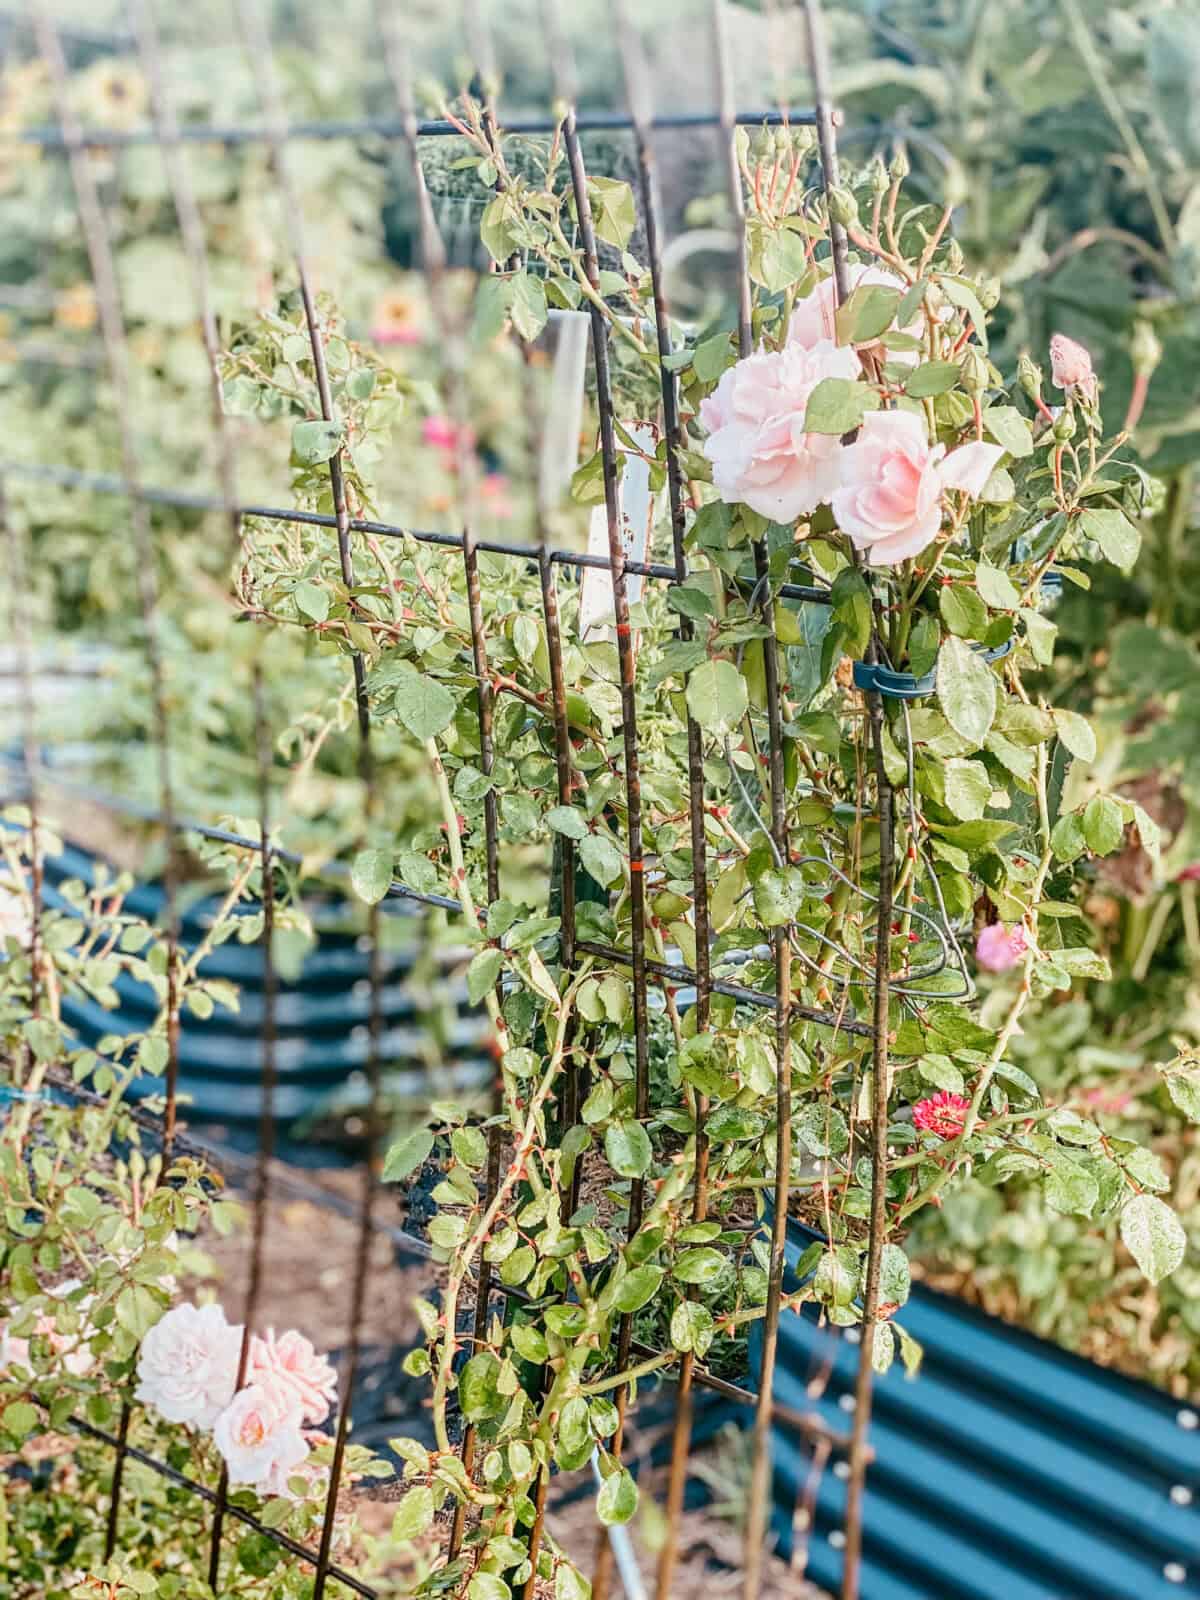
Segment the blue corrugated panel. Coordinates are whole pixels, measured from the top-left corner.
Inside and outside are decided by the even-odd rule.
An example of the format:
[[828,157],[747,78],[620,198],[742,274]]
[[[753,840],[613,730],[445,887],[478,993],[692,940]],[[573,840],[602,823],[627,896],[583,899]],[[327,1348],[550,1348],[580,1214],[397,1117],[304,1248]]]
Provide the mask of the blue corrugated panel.
[[[276,1119],[284,1127],[308,1115],[367,1065],[369,1005],[368,958],[352,933],[322,927],[296,982],[279,981],[276,998]],[[237,1012],[218,1008],[210,1018],[200,1021],[185,1010],[181,1020],[180,1090],[190,1097],[189,1121],[254,1124],[259,1117],[261,1093],[263,997],[261,947],[229,941],[217,947],[201,966],[202,976],[234,982],[241,994]],[[384,1021],[383,1060],[398,1067],[423,1063],[424,1033],[407,978],[412,958],[402,950],[385,955],[381,1002]],[[93,1045],[106,1034],[136,1032],[148,1027],[159,1006],[150,987],[123,977],[115,984],[120,1004],[113,1012],[85,999],[67,998],[63,1006],[64,1019],[84,1045]],[[465,1010],[465,992],[454,994],[459,1007],[447,1039],[449,1059],[438,1089],[487,1076],[491,1069],[481,1054],[480,1021]],[[58,886],[71,877],[91,884],[96,860],[87,851],[71,846],[46,862],[47,902],[65,907]],[[182,943],[194,949],[209,925],[218,902],[209,898],[189,907],[180,919]],[[155,885],[137,884],[125,898],[126,908],[152,922],[162,916],[162,893]],[[145,1077],[131,1085],[134,1095],[162,1093],[162,1079]],[[330,901],[324,920],[337,917],[339,905]]]
[[[1096,1366],[943,1295],[918,1287],[899,1318],[926,1352],[920,1375],[909,1381],[897,1365],[877,1385],[871,1439],[877,1458],[867,1477],[862,1600],[1169,1600],[1200,1591],[1200,1439],[1193,1413],[1159,1391]],[[848,1425],[859,1348],[840,1331],[818,1326],[815,1316],[784,1315],[774,1391],[781,1402],[800,1410],[816,1410],[841,1430]],[[829,1470],[820,1483],[807,1572],[814,1581],[836,1591],[841,1581],[839,1538],[845,1508],[845,1481]],[[782,1552],[791,1553],[793,1512],[809,1461],[793,1432],[777,1426],[773,1433],[775,1525]],[[789,1231],[788,1260],[793,1265],[813,1236],[795,1224]],[[810,1401],[806,1383],[827,1364],[832,1369],[823,1396]],[[751,1362],[760,1360],[760,1339],[751,1340]]]

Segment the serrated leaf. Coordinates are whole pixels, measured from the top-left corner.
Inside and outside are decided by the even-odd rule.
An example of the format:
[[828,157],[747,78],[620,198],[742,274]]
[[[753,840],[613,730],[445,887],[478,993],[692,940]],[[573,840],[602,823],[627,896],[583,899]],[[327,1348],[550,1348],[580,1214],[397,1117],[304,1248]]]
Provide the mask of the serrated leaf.
[[686,693],[687,705],[698,725],[707,732],[722,735],[730,733],[737,727],[748,706],[748,692],[745,680],[735,666],[727,660],[709,660],[696,667],[690,675]]
[[936,361],[922,364],[915,369],[905,382],[905,391],[910,397],[918,399],[935,397],[951,390],[958,381],[960,369],[958,363]]
[[652,1146],[648,1135],[639,1122],[624,1121],[611,1124],[605,1132],[605,1153],[611,1167],[620,1176],[630,1178],[642,1177],[648,1172],[652,1157]]
[[393,1519],[391,1531],[392,1537],[397,1540],[409,1540],[417,1537],[433,1524],[434,1509],[432,1488],[428,1485],[418,1485],[408,1491],[398,1503]]
[[1095,733],[1087,719],[1078,713],[1057,707],[1053,712],[1056,732],[1071,754],[1088,763],[1094,762],[1097,748]]
[[1033,437],[1028,421],[1016,408],[1008,406],[991,406],[982,411],[982,420],[986,431],[1014,458],[1025,458],[1033,452]]
[[1083,836],[1088,846],[1095,854],[1103,856],[1114,852],[1121,843],[1124,831],[1124,820],[1121,808],[1117,801],[1106,795],[1096,795],[1088,803],[1083,812],[1081,822]]
[[472,1004],[479,1004],[489,992],[493,990],[504,964],[504,953],[495,947],[487,947],[478,951],[472,959],[467,970],[467,980],[468,998]]
[[392,855],[389,850],[369,849],[358,852],[351,866],[351,881],[356,894],[367,904],[376,904],[385,896],[392,880]]
[[637,1485],[629,1472],[623,1466],[608,1475],[600,1489],[597,1499],[597,1514],[601,1523],[607,1526],[623,1524],[629,1521],[636,1511],[638,1502]]
[[976,585],[980,595],[988,606],[997,610],[1016,610],[1020,604],[1020,595],[1007,574],[982,559],[977,565],[975,575]]
[[1156,1284],[1177,1269],[1184,1259],[1187,1241],[1185,1231],[1174,1211],[1156,1196],[1141,1193],[1127,1201],[1120,1214],[1120,1233],[1123,1241],[1141,1270],[1151,1283]]
[[1083,511],[1080,521],[1083,531],[1097,543],[1106,559],[1121,569],[1128,569],[1137,558],[1141,543],[1141,533],[1120,510],[1108,508]]
[[414,672],[405,672],[400,675],[394,689],[392,699],[393,708],[402,723],[415,738],[423,741],[436,736],[448,727],[455,715],[456,703],[454,696],[445,686],[433,678]]
[[421,1167],[428,1158],[434,1148],[434,1137],[431,1130],[418,1126],[395,1143],[388,1152],[384,1162],[382,1177],[383,1182],[399,1182]]
[[620,852],[611,840],[599,834],[587,834],[579,845],[578,856],[585,869],[602,886],[609,887],[624,876],[624,862]]
[[996,710],[996,680],[988,667],[967,643],[954,635],[944,641],[938,656],[937,673],[937,697],[944,715],[954,730],[977,747],[981,746],[991,726]]
[[295,459],[303,465],[313,466],[331,459],[337,452],[342,442],[343,430],[339,423],[322,420],[312,420],[295,423],[292,432],[292,452]]
[[311,621],[320,623],[327,619],[330,608],[330,594],[327,588],[311,581],[305,580],[298,584],[293,591],[293,599],[300,612]]
[[804,431],[826,434],[841,435],[858,427],[867,413],[878,409],[880,402],[878,393],[867,384],[854,380],[835,378],[827,378],[820,381],[809,396],[804,417]]
[[867,343],[875,340],[890,327],[902,296],[901,290],[874,283],[861,282],[850,293],[835,313],[837,343],[844,346]]

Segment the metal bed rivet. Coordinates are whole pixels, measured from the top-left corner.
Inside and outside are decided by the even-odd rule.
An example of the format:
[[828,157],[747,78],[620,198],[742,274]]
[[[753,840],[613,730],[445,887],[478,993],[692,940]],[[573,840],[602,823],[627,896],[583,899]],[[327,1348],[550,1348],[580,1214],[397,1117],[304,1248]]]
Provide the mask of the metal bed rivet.
[[1200,1414],[1189,1408],[1183,1408],[1177,1414],[1176,1420],[1178,1425],[1185,1430],[1193,1431],[1200,1427]]
[[1182,1564],[1175,1562],[1167,1562],[1163,1568],[1163,1577],[1169,1582],[1179,1584],[1186,1582],[1187,1578],[1187,1570]]
[[1193,1492],[1190,1487],[1180,1484],[1172,1486],[1169,1492],[1169,1497],[1172,1503],[1179,1506],[1191,1506],[1193,1499]]

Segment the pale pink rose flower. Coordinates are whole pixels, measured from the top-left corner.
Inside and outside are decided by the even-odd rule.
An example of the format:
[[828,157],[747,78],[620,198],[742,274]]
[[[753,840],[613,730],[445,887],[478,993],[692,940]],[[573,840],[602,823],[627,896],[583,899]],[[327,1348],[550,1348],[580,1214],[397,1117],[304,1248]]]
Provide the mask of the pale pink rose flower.
[[324,1355],[318,1354],[311,1342],[295,1329],[278,1336],[269,1328],[266,1338],[252,1337],[247,1378],[251,1383],[271,1376],[292,1387],[300,1404],[303,1422],[320,1423],[328,1414],[336,1393],[337,1377],[335,1370]]
[[1018,925],[1008,929],[1001,922],[986,925],[978,934],[976,946],[976,962],[982,969],[994,973],[1001,973],[1014,967],[1026,951],[1027,943],[1023,928]]
[[166,1421],[191,1424],[203,1430],[212,1427],[219,1413],[229,1404],[236,1386],[243,1327],[228,1324],[221,1306],[213,1304],[200,1307],[185,1303],[170,1309],[143,1339],[139,1354],[137,1399],[154,1408]]
[[945,445],[930,445],[923,419],[910,412],[895,410],[868,414],[856,442],[841,451],[841,484],[831,499],[837,523],[873,566],[890,566],[921,553],[939,533],[942,517],[942,495],[948,489],[958,489],[978,497],[1003,453],[1002,447],[973,441],[946,454]]
[[214,1421],[213,1438],[227,1466],[231,1483],[263,1488],[268,1482],[286,1484],[287,1476],[307,1458],[309,1449],[301,1430],[301,1403],[294,1387],[276,1375],[263,1375],[239,1392]]
[[713,484],[726,503],[742,503],[775,522],[787,525],[829,499],[839,480],[840,441],[837,436],[805,432],[804,414],[813,389],[825,378],[854,379],[860,372],[854,352],[824,340],[809,348],[793,343],[778,351],[761,351],[736,363],[724,373],[715,391],[701,402],[700,415],[708,436],[702,449],[713,466]]
[[[304,1480],[305,1487],[301,1494],[308,1495],[327,1489],[329,1466],[316,1464],[311,1456],[297,1465],[286,1467],[281,1465],[273,1467],[259,1485],[259,1490],[263,1495],[297,1499],[298,1495],[291,1487],[291,1480],[297,1478]],[[329,1436],[319,1430],[302,1429],[302,1436],[310,1448],[314,1450],[330,1442]]]
[[0,1377],[7,1375],[13,1367],[18,1367],[28,1370],[32,1370],[31,1366],[28,1339],[11,1334],[6,1327],[0,1334]]
[[1094,402],[1096,397],[1096,380],[1090,355],[1086,348],[1062,334],[1056,332],[1050,340],[1050,353],[1053,384],[1069,395],[1077,391],[1089,401]]
[[[812,292],[794,304],[788,324],[787,342],[810,349],[823,340],[837,342],[835,319],[838,301],[835,278],[831,275],[819,282]],[[847,274],[848,294],[864,284],[905,291],[908,286],[899,277],[885,269],[861,263],[849,266]],[[904,365],[915,364],[921,357],[921,351],[886,351],[887,360]],[[919,338],[924,330],[924,317],[919,309],[917,314],[900,332]]]

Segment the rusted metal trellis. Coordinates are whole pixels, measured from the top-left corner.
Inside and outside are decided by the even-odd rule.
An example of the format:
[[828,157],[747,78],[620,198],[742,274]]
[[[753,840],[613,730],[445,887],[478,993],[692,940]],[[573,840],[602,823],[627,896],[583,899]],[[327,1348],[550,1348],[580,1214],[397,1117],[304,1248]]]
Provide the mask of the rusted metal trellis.
[[[321,314],[313,292],[290,147],[298,140],[359,138],[402,143],[418,198],[421,252],[439,331],[449,412],[467,422],[464,333],[444,279],[445,254],[423,181],[421,141],[459,134],[453,119],[420,120],[415,113],[400,7],[382,17],[383,54],[394,105],[384,116],[322,123],[289,121],[260,0],[233,0],[262,118],[252,126],[181,123],[167,84],[154,0],[130,0],[131,38],[151,89],[152,121],[131,131],[85,128],[74,110],[62,38],[43,3],[32,8],[35,37],[54,89],[59,124],[14,135],[67,159],[96,292],[104,351],[120,424],[120,476],[88,473],[50,463],[0,462],[0,481],[21,479],[123,498],[130,507],[159,766],[159,821],[166,835],[167,1035],[169,1048],[162,1139],[167,1156],[174,1140],[178,1043],[175,839],[192,831],[258,857],[264,925],[263,1099],[239,1383],[243,1381],[259,1300],[272,1169],[275,979],[271,956],[275,863],[300,863],[272,841],[271,733],[264,708],[261,659],[255,667],[254,713],[260,820],[257,839],[179,816],[172,778],[169,683],[160,648],[152,507],[223,514],[236,550],[248,518],[332,528],[344,579],[353,586],[355,537],[408,540],[462,552],[476,684],[481,770],[492,774],[494,700],[478,562],[483,552],[537,568],[548,647],[558,799],[568,804],[575,788],[564,686],[557,574],[600,567],[611,581],[620,676],[622,768],[631,914],[629,949],[579,938],[574,916],[572,845],[565,841],[561,943],[563,965],[589,954],[629,968],[633,992],[635,1117],[644,1123],[650,1114],[650,986],[692,984],[697,1029],[707,1029],[714,995],[774,1013],[777,1064],[774,1209],[762,1369],[757,1393],[718,1378],[689,1352],[678,1357],[678,1400],[667,1489],[667,1534],[658,1563],[659,1600],[672,1594],[691,1433],[693,1389],[704,1386],[754,1409],[754,1460],[744,1578],[747,1600],[759,1593],[770,1487],[769,1428],[774,1418],[813,1437],[817,1472],[832,1450],[848,1451],[850,1466],[845,1595],[856,1596],[883,1217],[891,904],[891,792],[883,762],[881,697],[867,695],[879,809],[881,865],[870,1023],[801,1003],[792,994],[790,929],[773,929],[774,988],[761,990],[712,975],[701,734],[688,716],[689,810],[696,944],[695,967],[653,959],[645,947],[645,868],[634,645],[626,580],[630,575],[677,584],[687,580],[687,490],[674,447],[666,452],[671,560],[629,559],[623,538],[608,326],[593,303],[591,329],[608,539],[606,557],[551,547],[547,509],[539,499],[531,543],[478,538],[472,449],[460,444],[455,463],[461,532],[435,532],[352,516],[338,451],[329,460],[332,515],[244,503],[239,497],[233,439],[222,409],[218,343],[203,219],[190,176],[187,145],[264,143],[271,157],[324,420],[336,422]],[[781,1306],[791,1163],[791,1027],[802,1020],[873,1042],[872,1218],[859,1383],[849,1439],[774,1401],[773,1372]],[[753,343],[737,128],[746,125],[815,126],[825,188],[838,183],[834,125],[818,0],[804,0],[816,107],[738,112],[733,100],[723,0],[711,5],[715,111],[678,113],[655,105],[640,41],[625,0],[613,0],[628,110],[602,113],[578,111],[570,43],[554,0],[543,0],[543,19],[557,106],[555,116],[503,119],[492,98],[489,40],[470,7],[467,37],[485,94],[485,129],[560,136],[567,160],[585,274],[597,289],[600,267],[581,135],[588,130],[629,131],[632,139],[660,356],[662,429],[672,447],[683,440],[662,254],[664,224],[655,167],[655,136],[667,130],[707,129],[718,141],[736,233],[735,284],[739,352],[749,356]],[[148,143],[161,146],[209,368],[219,493],[210,497],[146,484],[128,396],[129,353],[111,238],[88,153]],[[315,1600],[332,1580],[365,1597],[373,1588],[332,1562],[333,1516],[348,1437],[374,1233],[381,1040],[380,909],[369,912],[370,967],[368,1152],[363,1167],[345,1368],[319,1549],[303,1546],[229,1501],[225,1477],[214,1491],[129,1443],[130,1401],[124,1402],[116,1435],[78,1423],[116,1449],[108,1528],[110,1552],[118,1544],[123,1463],[135,1459],[213,1506],[208,1578],[219,1589],[224,1525],[229,1517],[252,1527],[313,1570]],[[776,674],[774,607],[780,597],[825,605],[830,591],[820,582],[772,582],[767,548],[759,543],[746,596],[766,625],[768,832],[776,853],[788,857],[781,699]],[[358,652],[352,658],[365,838],[380,817],[366,667]],[[523,1291],[496,1283],[484,1263],[475,1282],[474,1336],[484,1337],[493,1295],[521,1303]],[[487,903],[499,898],[499,835],[495,793],[484,802]],[[25,769],[35,817],[39,789],[32,688],[26,682]],[[703,1222],[709,1206],[702,1103],[691,1215]],[[396,883],[388,895],[460,913],[460,900]],[[625,1314],[617,1334],[617,1369],[646,1354]],[[534,1594],[547,1473],[539,1478],[527,1598]],[[644,1179],[634,1179],[628,1200],[628,1235],[639,1231],[645,1204]],[[611,1581],[609,1545],[602,1536],[592,1594],[605,1600]],[[832,253],[839,296],[846,295],[845,237],[835,226]],[[14,593],[24,588],[22,539],[8,524]],[[491,1130],[486,1197],[495,1195],[499,1169],[499,1131]],[[612,1453],[620,1456],[628,1391],[621,1387]],[[472,1468],[475,1430],[466,1429],[463,1464]],[[567,1115],[578,1108],[578,1084],[566,1086]],[[452,1535],[452,1554],[465,1531],[461,1514]]]

